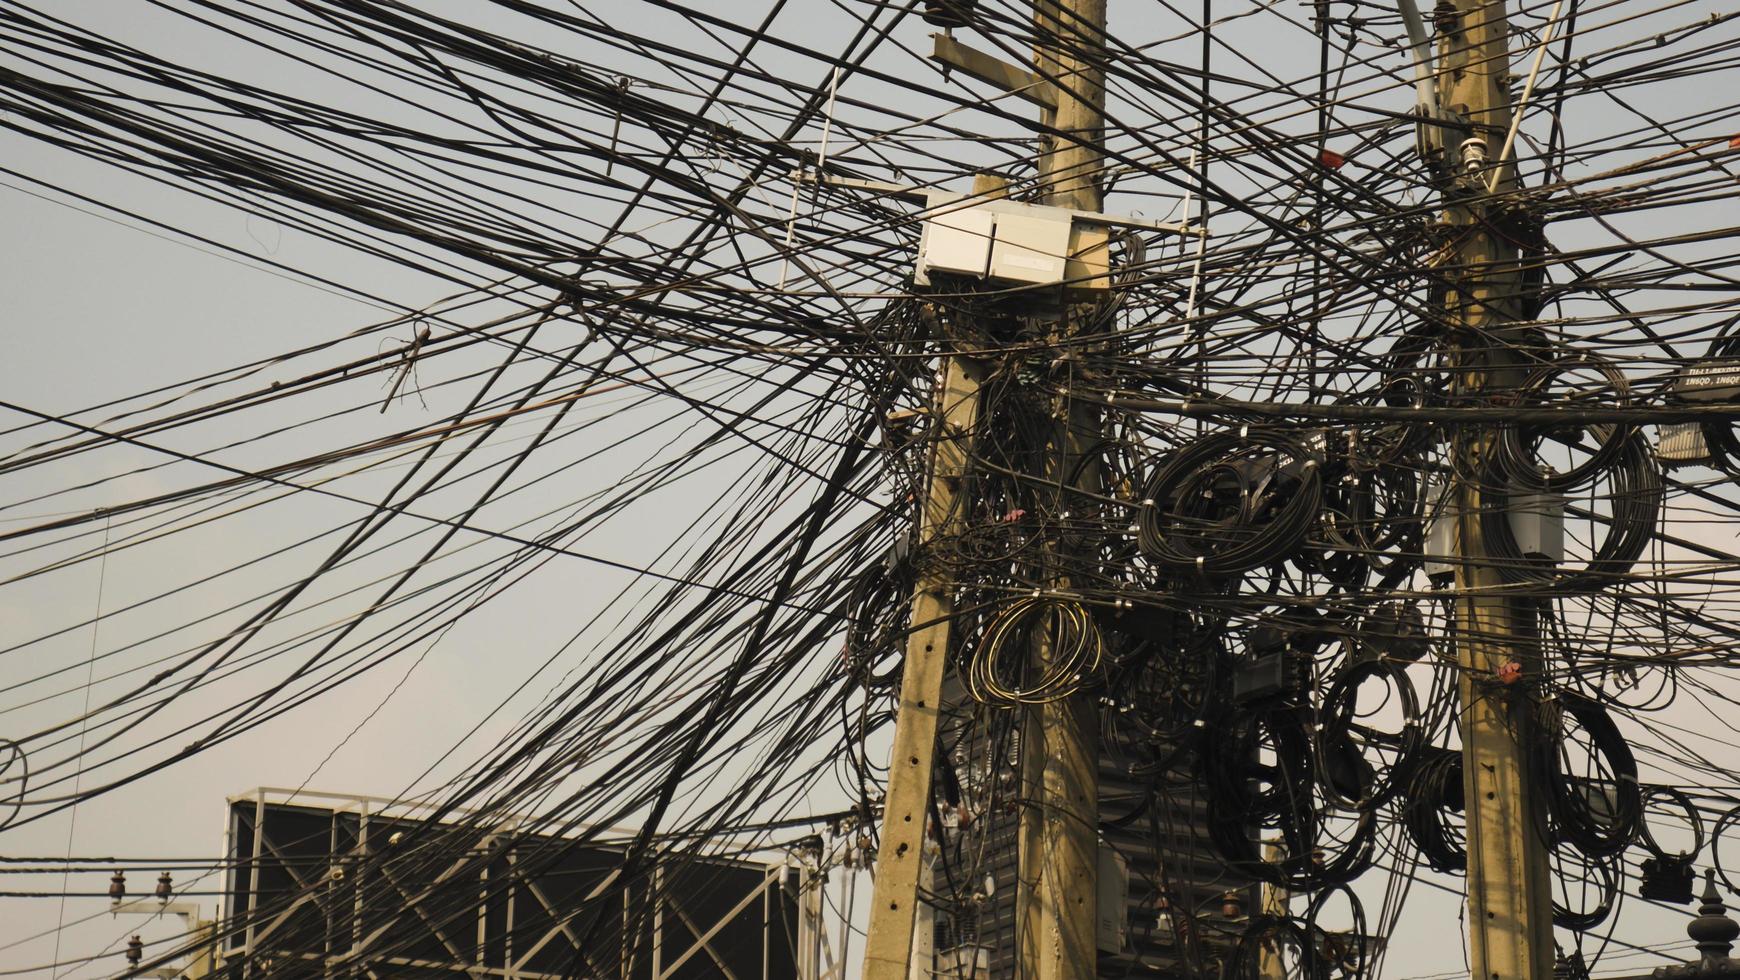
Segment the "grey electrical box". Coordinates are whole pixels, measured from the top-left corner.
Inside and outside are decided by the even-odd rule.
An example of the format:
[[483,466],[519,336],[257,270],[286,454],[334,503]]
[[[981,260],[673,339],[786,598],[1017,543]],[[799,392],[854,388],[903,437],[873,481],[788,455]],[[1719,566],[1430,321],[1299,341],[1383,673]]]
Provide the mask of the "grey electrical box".
[[[1552,565],[1560,564],[1564,557],[1564,519],[1565,499],[1562,495],[1547,493],[1516,493],[1508,498],[1508,518],[1512,533],[1522,554]],[[1454,496],[1447,485],[1428,479],[1424,486],[1427,505],[1424,543],[1426,575],[1434,581],[1446,581],[1453,578],[1457,564],[1457,509]]]
[[1447,484],[1428,478],[1423,485],[1423,494],[1426,505],[1425,517],[1426,523],[1423,539],[1425,559],[1424,568],[1428,578],[1434,581],[1442,581],[1454,577],[1455,564],[1447,560],[1456,554],[1457,523],[1453,510],[1454,500]]
[[1513,494],[1509,500],[1509,523],[1521,551],[1524,555],[1555,565],[1560,564],[1564,557],[1564,520],[1565,498],[1557,494]]
[[1681,371],[1672,388],[1675,395],[1682,401],[1712,403],[1740,401],[1740,364],[1731,359],[1712,359],[1688,366]]
[[1121,953],[1127,946],[1129,891],[1129,873],[1126,861],[1116,849],[1102,845],[1098,853],[1097,898],[1097,948],[1108,953]]

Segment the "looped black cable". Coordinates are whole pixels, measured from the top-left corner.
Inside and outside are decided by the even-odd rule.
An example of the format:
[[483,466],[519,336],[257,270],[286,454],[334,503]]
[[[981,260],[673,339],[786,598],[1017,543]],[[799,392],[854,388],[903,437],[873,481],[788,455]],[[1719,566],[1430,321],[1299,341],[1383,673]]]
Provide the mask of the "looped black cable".
[[1138,543],[1143,553],[1166,569],[1212,576],[1237,575],[1281,560],[1297,549],[1319,512],[1322,500],[1321,460],[1292,437],[1271,431],[1240,429],[1209,435],[1166,457],[1146,485],[1138,520]]
[[[1595,751],[1605,764],[1605,776],[1590,777],[1566,771],[1561,755],[1566,741],[1563,735],[1535,739],[1537,785],[1548,787],[1548,806],[1556,838],[1565,840],[1589,857],[1604,857],[1620,853],[1638,837],[1643,812],[1637,765],[1629,745],[1600,703],[1571,691],[1562,691],[1543,710],[1555,703],[1561,710],[1560,721],[1567,716],[1587,733]],[[1541,733],[1546,736],[1561,724]]]
[[[1362,903],[1355,892],[1345,884],[1332,884],[1312,895],[1303,919],[1306,931],[1315,937],[1321,936],[1324,941],[1320,944],[1313,943],[1309,956],[1314,960],[1321,958],[1329,962],[1322,964],[1326,973],[1330,968],[1338,969],[1347,980],[1360,980],[1367,975],[1370,965],[1370,951],[1368,947],[1367,923]],[[1331,934],[1319,925],[1318,920],[1329,898],[1339,893],[1347,900],[1351,912],[1352,930],[1345,938],[1349,945],[1343,946],[1342,938]]]
[[1713,826],[1710,837],[1711,858],[1712,866],[1730,892],[1740,892],[1740,886],[1727,873],[1720,850],[1724,832],[1733,825],[1740,822],[1740,804],[1722,813]]
[[[1563,437],[1561,428],[1546,426],[1508,426],[1501,430],[1492,458],[1495,470],[1503,476],[1508,485],[1532,491],[1561,493],[1590,483],[1617,461],[1634,432],[1629,426],[1611,423],[1571,427],[1579,436],[1575,439]],[[1623,406],[1629,403],[1629,381],[1610,360],[1590,352],[1578,351],[1535,370],[1523,383],[1516,396],[1523,405],[1549,405],[1569,407],[1567,400],[1547,394],[1554,380],[1577,368],[1594,368],[1614,394],[1613,404]],[[1585,459],[1563,472],[1554,471],[1541,461],[1534,450],[1543,439],[1554,438],[1568,445],[1578,445],[1584,432],[1595,438],[1595,445]]]
[[[1297,890],[1351,881],[1371,865],[1376,835],[1375,811],[1357,811],[1349,837],[1338,842],[1324,834],[1324,826],[1331,818],[1314,797],[1315,776],[1311,743],[1300,709],[1286,707],[1260,712],[1232,713],[1204,726],[1198,778],[1206,799],[1208,838],[1224,862],[1233,870],[1252,879]],[[1279,830],[1282,858],[1270,861],[1262,854],[1257,834],[1264,828]],[[1274,764],[1261,761],[1262,745],[1267,745]],[[1339,851],[1331,856],[1325,843],[1340,843]]]
[[1609,586],[1629,571],[1653,538],[1663,496],[1663,483],[1654,457],[1642,435],[1634,431],[1626,437],[1617,465],[1611,468],[1611,491],[1605,495],[1612,512],[1607,532],[1594,554],[1580,570],[1565,570],[1523,553],[1510,521],[1510,510],[1527,491],[1503,484],[1502,475],[1491,466],[1481,492],[1480,524],[1486,546],[1501,576],[1512,583],[1545,585],[1566,593],[1593,592]]
[[1140,634],[1143,655],[1124,664],[1108,677],[1107,690],[1122,699],[1120,720],[1141,727],[1154,757],[1131,765],[1130,776],[1158,781],[1186,765],[1186,757],[1197,749],[1198,734],[1223,691],[1224,644],[1213,623],[1203,623],[1188,614],[1139,606],[1112,620],[1119,630]]
[[1419,567],[1423,557],[1422,537],[1426,504],[1419,475],[1421,464],[1416,459],[1405,462],[1384,462],[1364,472],[1356,470],[1347,474],[1344,494],[1348,523],[1345,534],[1357,547],[1363,560],[1378,574],[1402,576]]
[[[1705,831],[1704,822],[1696,805],[1686,793],[1674,787],[1662,785],[1649,786],[1644,792],[1640,805],[1639,841],[1657,860],[1678,857],[1685,860],[1694,860],[1701,852],[1705,843]],[[1648,814],[1651,802],[1660,799],[1670,802],[1684,813],[1686,824],[1694,836],[1691,850],[1672,854],[1662,847],[1651,828]]]
[[1289,946],[1297,952],[1299,976],[1303,980],[1329,980],[1331,974],[1324,958],[1314,954],[1315,939],[1310,928],[1294,917],[1269,914],[1251,916],[1228,961],[1225,977],[1254,976],[1265,946],[1273,948],[1279,953]]
[[[1317,753],[1319,786],[1331,800],[1356,810],[1370,810],[1382,806],[1407,784],[1426,741],[1417,694],[1404,669],[1379,659],[1355,664],[1343,671],[1322,699],[1318,727],[1313,742]],[[1394,735],[1365,728],[1357,717],[1359,688],[1368,680],[1382,678],[1396,694],[1404,721],[1400,732]],[[1386,742],[1394,747],[1395,759],[1380,774],[1359,747]]]
[[[1556,895],[1553,900],[1553,920],[1555,925],[1575,932],[1585,932],[1596,928],[1606,921],[1617,904],[1623,885],[1623,861],[1618,854],[1596,857],[1556,849],[1553,856],[1562,864],[1573,863],[1575,868],[1557,870],[1557,877],[1565,884],[1563,901]],[[1575,908],[1571,906],[1570,886],[1573,881],[1596,887],[1598,897],[1592,907]]]
[[[869,691],[890,687],[900,676],[902,665],[900,657],[910,615],[911,578],[903,568],[891,569],[886,563],[876,563],[868,566],[858,575],[847,598],[848,620],[845,640],[847,669],[850,676]],[[895,661],[884,672],[876,673],[876,665],[892,657]]]
[[1465,807],[1462,753],[1449,749],[1429,748],[1413,771],[1404,799],[1399,808],[1401,821],[1408,835],[1432,869],[1441,872],[1462,872],[1467,868],[1467,852],[1464,834],[1450,824],[1447,814],[1463,812]]
[[21,811],[28,787],[29,777],[28,758],[22,746],[8,739],[0,739],[0,814],[0,830],[6,829],[17,817]]

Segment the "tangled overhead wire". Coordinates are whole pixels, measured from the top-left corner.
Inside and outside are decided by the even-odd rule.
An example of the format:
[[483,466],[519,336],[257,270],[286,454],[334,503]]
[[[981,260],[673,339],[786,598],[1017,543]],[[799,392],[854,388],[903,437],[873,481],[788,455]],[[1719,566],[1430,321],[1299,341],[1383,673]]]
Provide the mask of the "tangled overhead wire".
[[1323,493],[1319,459],[1298,439],[1282,431],[1255,431],[1241,428],[1200,438],[1160,461],[1144,486],[1138,540],[1143,553],[1171,571],[1216,576],[1237,575],[1288,557],[1299,546],[1318,513]]
[[[1452,120],[1420,117],[1400,9],[1344,2],[1150,18],[1094,41],[1108,99],[1101,208],[1113,223],[1017,257],[1087,265],[1065,283],[995,278],[1022,221],[996,217],[983,270],[914,275],[962,200],[1038,206],[1057,191],[1029,154],[1070,140],[978,81],[923,60],[920,18],[1012,53],[1038,41],[1029,6],[1008,3],[838,4],[797,19],[777,1],[764,17],[680,2],[625,5],[605,19],[563,5],[513,2],[457,13],[384,2],[163,0],[156,32],[21,2],[0,10],[0,120],[12,140],[101,163],[115,181],[8,153],[11,185],[392,310],[377,322],[215,372],[91,396],[61,413],[9,403],[0,470],[8,587],[59,590],[107,552],[148,556],[154,579],[122,611],[68,612],[6,638],[8,717],[32,720],[0,746],[0,828],[28,826],[278,722],[449,637],[502,636],[549,655],[515,675],[497,744],[456,730],[423,790],[477,821],[384,862],[414,873],[474,860],[490,820],[534,808],[526,833],[575,832],[582,821],[647,820],[619,871],[640,888],[665,838],[708,839],[787,818],[803,799],[837,793],[860,864],[871,853],[888,770],[878,752],[897,707],[918,594],[950,605],[949,675],[928,896],[950,948],[1003,948],[1010,826],[1039,808],[1021,771],[1029,712],[1080,700],[1105,734],[1100,832],[1130,863],[1131,922],[1168,916],[1174,941],[1135,929],[1128,961],[1204,977],[1279,944],[1305,976],[1375,976],[1403,901],[1363,909],[1346,883],[1386,875],[1395,892],[1466,869],[1462,692],[1526,713],[1538,740],[1527,745],[1568,930],[1606,928],[1653,860],[1667,902],[1694,860],[1720,861],[1738,811],[1717,727],[1736,698],[1733,528],[1740,524],[1732,203],[1735,18],[1664,4],[1515,14],[1541,60],[1507,149]],[[345,256],[318,269],[227,245],[226,227],[161,205],[158,184]],[[945,534],[922,539],[937,446],[960,455]],[[389,294],[355,255],[455,285],[446,303]],[[944,359],[972,364],[973,405],[947,424],[933,417]],[[97,632],[90,711],[56,716],[81,677],[60,638]],[[273,543],[198,571],[173,550],[206,534]],[[598,575],[558,604],[512,605],[555,563]],[[1221,895],[1254,897],[1258,881],[1296,890],[1289,909],[1216,915]],[[414,367],[427,405],[382,407],[380,393]],[[1482,236],[1498,260],[1466,261]],[[264,922],[299,899],[254,908]]]

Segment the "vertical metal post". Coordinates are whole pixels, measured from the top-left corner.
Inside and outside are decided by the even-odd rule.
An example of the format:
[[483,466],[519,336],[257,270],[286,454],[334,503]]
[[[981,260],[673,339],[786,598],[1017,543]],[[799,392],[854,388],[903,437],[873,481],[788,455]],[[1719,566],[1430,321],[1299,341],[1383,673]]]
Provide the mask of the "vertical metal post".
[[[1098,790],[1099,737],[1096,712],[1090,696],[1079,695],[1029,710],[1020,749],[1027,806],[1022,811],[1017,925],[1019,940],[1018,977],[1024,980],[1084,980],[1095,975],[1097,966]],[[1052,81],[1056,104],[1048,122],[1058,133],[1044,137],[1037,171],[1043,203],[1093,213],[1102,209],[1106,0],[1035,0],[1035,73]],[[1061,405],[1047,478],[1063,484],[1079,451],[1100,441],[1101,413],[1095,408],[1066,400]],[[1052,339],[1067,341],[1079,335],[1081,325],[1067,308]],[[1049,637],[1041,637],[1034,652],[1042,666],[1055,649]],[[1056,580],[1054,587],[1067,588],[1067,581]]]
[[[1531,785],[1526,755],[1532,730],[1531,703],[1493,680],[1499,667],[1514,660],[1529,678],[1540,675],[1533,609],[1510,595],[1487,551],[1480,528],[1481,474],[1495,435],[1490,429],[1469,426],[1453,435],[1457,544],[1455,637],[1459,663],[1468,853],[1468,915],[1472,975],[1479,980],[1529,980],[1551,976],[1554,958],[1550,882],[1539,814],[1541,798]],[[1459,192],[1449,199],[1444,220],[1453,242],[1445,272],[1447,315],[1454,339],[1457,394],[1477,403],[1486,392],[1512,389],[1520,380],[1517,356],[1506,348],[1520,315],[1517,247],[1493,231],[1486,211],[1516,189],[1514,166],[1494,156],[1498,172],[1489,174],[1485,158],[1501,144],[1510,126],[1508,24],[1504,0],[1454,0],[1454,16],[1441,18],[1440,104],[1468,121],[1467,139],[1485,142],[1444,147],[1448,164],[1461,172]]]
[[244,950],[244,977],[253,976],[256,953],[254,946],[256,927],[259,917],[260,864],[263,851],[265,804],[264,790],[260,790],[256,795],[254,831],[250,867],[248,908]]
[[[921,900],[915,920],[913,940],[913,951],[908,976],[910,980],[929,980],[938,975],[935,944],[936,916],[935,907]],[[928,858],[921,862],[920,877],[921,893],[932,893],[935,888],[935,867]]]
[[[479,903],[476,916],[475,952],[473,958],[473,965],[487,968],[487,923],[489,904],[489,886],[490,882],[489,865],[485,863],[479,873]],[[491,835],[485,835],[481,844],[486,852],[489,848]]]
[[653,980],[663,980],[665,975],[663,965],[664,905],[662,864],[654,864],[649,901],[652,902],[653,928],[651,959],[651,965]]
[[[517,895],[520,890],[520,878],[517,871],[517,846],[509,848],[506,857],[508,878],[505,917],[503,929],[504,941],[504,950],[503,954],[507,980],[518,980],[519,974],[513,937],[516,931],[516,907]],[[629,893],[625,887],[625,896]]]
[[[796,965],[797,980],[820,980],[823,899],[822,890],[825,885],[825,879],[820,871],[812,868],[802,857],[801,852],[797,860],[798,873],[797,888],[798,934]],[[826,855],[831,850],[822,850],[819,854]],[[818,857],[818,867],[822,858]]]
[[[332,910],[341,883],[333,877],[329,868],[321,885],[327,893],[327,906],[321,909],[324,934],[321,977],[325,980],[331,980],[335,949],[333,934],[336,913]],[[339,849],[340,810],[335,809],[330,812],[329,827],[328,855],[339,862],[338,866],[342,868],[342,860],[338,859]]]
[[355,848],[354,873],[349,877],[352,891],[352,927],[350,939],[350,951],[345,958],[351,964],[350,971],[352,976],[362,976],[367,972],[365,967],[354,958],[363,938],[365,887],[366,880],[362,872],[365,867],[370,826],[370,812],[368,800],[363,800],[359,802],[358,819],[358,836]]
[[968,458],[965,438],[977,421],[980,368],[963,356],[945,356],[928,429],[929,447],[928,478],[919,530],[918,579],[912,603],[911,630],[904,661],[894,743],[880,835],[863,976],[867,980],[907,980],[917,908],[920,870],[925,860],[923,842],[932,789],[937,735],[953,608],[953,584],[947,570],[926,559],[926,546],[951,532],[960,519],[959,483]]
[[[1261,980],[1286,980],[1288,971],[1278,943],[1273,945],[1265,944],[1259,952],[1257,976]],[[1284,886],[1264,884],[1261,888],[1261,913],[1284,918],[1290,914],[1289,891]],[[1285,858],[1285,851],[1278,843],[1270,842],[1263,845],[1264,860],[1277,864]]]
[[[226,805],[225,814],[224,836],[225,840],[223,853],[231,868],[224,876],[226,898],[232,903],[227,907],[230,914],[235,912],[234,897],[240,889],[241,884],[237,870],[237,858],[235,833],[238,823],[233,813],[233,807]],[[221,899],[216,905],[214,921],[209,924],[211,944],[204,948],[208,957],[206,975],[208,976],[216,970],[216,965],[225,954],[223,947],[229,940],[229,931],[226,924],[226,905]],[[204,980],[198,976],[190,980]],[[229,799],[226,804],[235,802]]]

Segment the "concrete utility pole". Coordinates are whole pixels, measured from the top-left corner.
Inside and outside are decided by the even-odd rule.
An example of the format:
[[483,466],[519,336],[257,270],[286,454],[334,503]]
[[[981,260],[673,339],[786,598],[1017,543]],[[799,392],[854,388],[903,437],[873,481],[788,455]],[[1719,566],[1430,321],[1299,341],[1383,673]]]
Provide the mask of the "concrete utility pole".
[[980,369],[964,356],[945,355],[929,425],[928,483],[923,500],[916,557],[919,573],[911,609],[912,628],[904,659],[895,737],[881,828],[863,977],[867,980],[908,980],[924,858],[924,841],[935,766],[935,751],[953,608],[953,584],[946,569],[926,559],[926,545],[958,532],[964,502],[957,491],[968,460],[964,439],[977,422]]
[[[908,643],[880,841],[864,971],[865,980],[909,980],[924,860],[923,841],[931,794],[952,607],[951,584],[944,573],[922,566],[925,545],[951,532],[965,506],[955,495],[967,458],[960,438],[977,422],[979,366],[964,356],[948,355],[933,414],[930,472],[918,546],[921,569],[912,609],[913,632]],[[1080,696],[1032,710],[1024,723],[1021,751],[1024,793],[1017,916],[1021,977],[1037,980],[1082,980],[1095,974],[1098,858],[1097,721],[1090,698]],[[934,58],[1039,105],[1043,122],[1067,135],[1046,138],[1037,167],[1043,204],[1091,212],[1101,210],[1106,0],[1035,0],[1035,21],[1040,38],[1033,71],[1010,65],[938,34]],[[1082,447],[1099,441],[1100,413],[1087,405],[1063,404],[1047,473],[1034,475],[1050,480],[1066,472]],[[1056,341],[1072,337],[1080,328],[1066,309],[1053,334]],[[974,195],[988,199],[1004,195],[992,180],[975,180]],[[1053,646],[1042,638],[1034,650],[1042,668]]]
[[[1515,662],[1525,679],[1539,676],[1534,610],[1525,601],[1510,596],[1489,555],[1480,529],[1480,475],[1495,438],[1491,429],[1458,429],[1451,445],[1455,461],[1454,504],[1457,517],[1456,638],[1459,664],[1468,855],[1467,884],[1472,976],[1480,980],[1532,980],[1551,976],[1554,958],[1550,883],[1539,812],[1543,798],[1531,784],[1526,753],[1532,739],[1531,703],[1517,696],[1524,691],[1496,682],[1500,667]],[[1517,189],[1514,165],[1498,156],[1513,118],[1508,88],[1508,26],[1504,0],[1453,0],[1454,14],[1440,17],[1440,105],[1468,120],[1469,133],[1460,146],[1445,146],[1447,163],[1461,171],[1444,214],[1452,242],[1443,258],[1447,318],[1456,348],[1456,393],[1477,402],[1488,392],[1514,390],[1521,380],[1520,357],[1505,344],[1519,335],[1521,277],[1516,246],[1493,230],[1492,205]]]
[[[1091,695],[1079,694],[1028,709],[1020,747],[1025,801],[1021,817],[1017,918],[1019,980],[1082,980],[1096,975],[1098,908],[1098,718]],[[1056,101],[1049,120],[1059,134],[1045,136],[1037,168],[1042,204],[1096,213],[1102,209],[1106,0],[1035,0],[1035,73],[1051,82]],[[1059,407],[1045,481],[1062,487],[1083,450],[1100,442],[1102,422],[1098,408],[1065,400]],[[1076,338],[1083,327],[1067,306],[1052,336],[1055,342]],[[1039,637],[1034,654],[1043,675],[1055,648],[1049,635]],[[1052,588],[1067,589],[1069,583],[1047,568]],[[1055,541],[1047,551],[1054,561],[1060,547]]]

